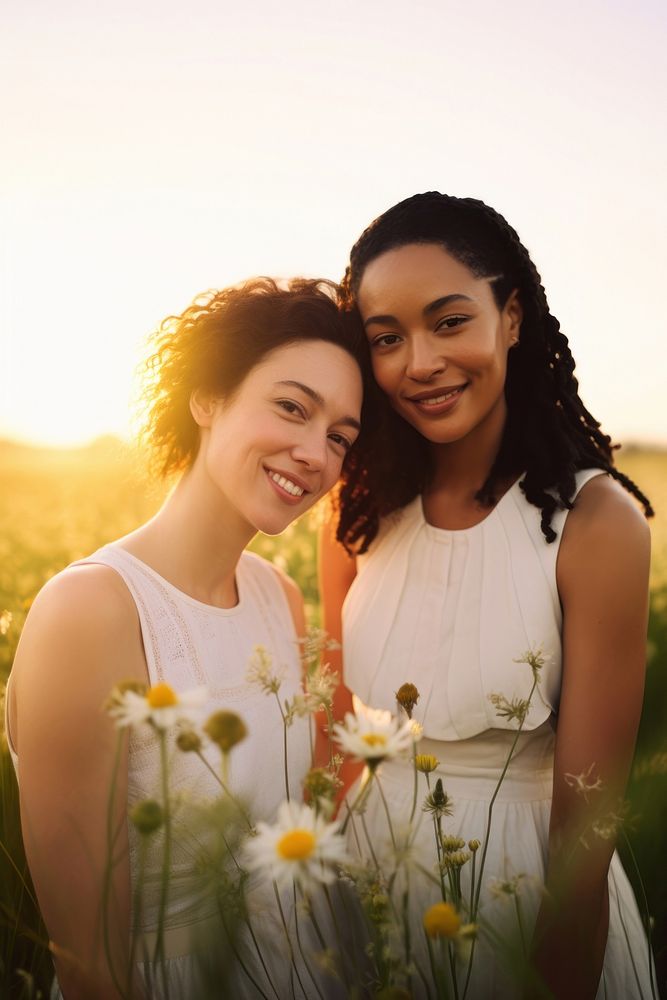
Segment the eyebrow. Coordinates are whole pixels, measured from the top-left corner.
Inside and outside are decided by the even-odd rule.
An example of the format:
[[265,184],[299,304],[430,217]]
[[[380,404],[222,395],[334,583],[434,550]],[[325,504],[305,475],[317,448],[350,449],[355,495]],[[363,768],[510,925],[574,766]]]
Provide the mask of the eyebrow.
[[[438,310],[457,301],[461,301],[474,302],[474,299],[462,293],[453,293],[437,299],[425,306],[422,313],[425,317]],[[379,324],[395,323],[398,322],[395,316],[388,314],[370,316],[364,323],[364,328],[374,323]]]
[[[314,401],[318,406],[322,407],[326,404],[323,396],[313,388],[296,380],[280,380],[275,384],[292,387],[298,389]],[[345,416],[335,423],[351,427],[359,431],[361,428],[359,421],[350,416]]]

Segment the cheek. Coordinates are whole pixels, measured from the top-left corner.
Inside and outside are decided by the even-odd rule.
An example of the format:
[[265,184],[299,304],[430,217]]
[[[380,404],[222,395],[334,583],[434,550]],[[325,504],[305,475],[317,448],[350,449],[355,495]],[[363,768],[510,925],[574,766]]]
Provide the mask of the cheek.
[[380,388],[387,394],[391,394],[396,384],[399,377],[399,367],[395,358],[388,356],[382,356],[374,355],[372,358],[372,368],[375,380]]

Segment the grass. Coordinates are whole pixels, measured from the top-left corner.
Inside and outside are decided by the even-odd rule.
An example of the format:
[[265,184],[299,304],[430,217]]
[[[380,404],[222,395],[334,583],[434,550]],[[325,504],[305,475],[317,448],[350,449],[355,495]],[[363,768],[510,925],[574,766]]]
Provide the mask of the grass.
[[[0,614],[6,609],[13,618],[4,635],[0,626],[0,685],[8,674],[23,621],[36,592],[56,572],[110,540],[128,532],[150,517],[162,502],[164,491],[147,481],[141,456],[112,439],[103,439],[88,448],[64,451],[31,448],[0,441],[0,599]],[[658,515],[652,523],[653,553],[646,697],[633,772],[628,792],[630,816],[629,838],[639,863],[655,925],[654,942],[663,983],[667,974],[667,893],[663,857],[667,834],[667,516],[667,451],[628,448],[619,453],[618,464],[650,496]],[[48,995],[51,973],[47,937],[32,897],[21,844],[16,783],[6,747],[0,745],[0,996],[22,998]],[[317,620],[316,560],[312,517],[305,517],[277,539],[258,536],[251,548],[277,563],[301,585],[312,620]],[[627,849],[623,859],[638,889]]]

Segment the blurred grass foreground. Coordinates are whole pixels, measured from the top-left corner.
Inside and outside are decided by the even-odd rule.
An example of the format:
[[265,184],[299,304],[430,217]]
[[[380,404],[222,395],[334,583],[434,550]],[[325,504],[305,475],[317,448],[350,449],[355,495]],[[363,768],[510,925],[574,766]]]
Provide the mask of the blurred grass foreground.
[[[24,618],[37,591],[56,571],[138,526],[155,512],[164,497],[164,488],[148,481],[142,456],[113,438],[104,438],[85,448],[68,450],[40,449],[0,440],[0,693],[8,674]],[[667,450],[624,448],[618,456],[618,466],[638,483],[652,501],[657,515],[651,525],[653,540],[648,662],[644,708],[634,767],[628,792],[629,807],[626,833],[641,873],[652,922],[659,983],[664,991],[667,969],[667,677]],[[25,863],[18,819],[18,793],[5,740],[0,741],[0,998],[48,997],[52,974],[47,937],[39,917]],[[288,572],[302,587],[311,621],[318,618],[314,514],[291,526],[280,538],[256,537],[251,548]],[[619,847],[641,905],[642,893],[627,848]]]

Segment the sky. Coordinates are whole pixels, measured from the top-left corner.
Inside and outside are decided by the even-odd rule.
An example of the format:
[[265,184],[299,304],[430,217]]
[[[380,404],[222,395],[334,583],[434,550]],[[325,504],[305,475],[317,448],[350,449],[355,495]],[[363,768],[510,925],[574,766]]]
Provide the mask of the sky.
[[667,5],[657,0],[563,0],[557,5],[539,0],[412,0],[340,0],[336,3],[205,0],[100,0],[5,0],[0,17],[2,107],[0,111],[0,437],[53,445],[79,445],[107,432],[129,436],[137,366],[145,353],[145,338],[164,316],[182,311],[197,293],[257,274],[341,277],[351,244],[376,214],[417,191],[434,190],[486,200],[516,227],[542,274],[551,307],[571,341],[583,399],[608,432],[619,440],[667,443],[667,365],[664,274],[667,263],[667,60]]

